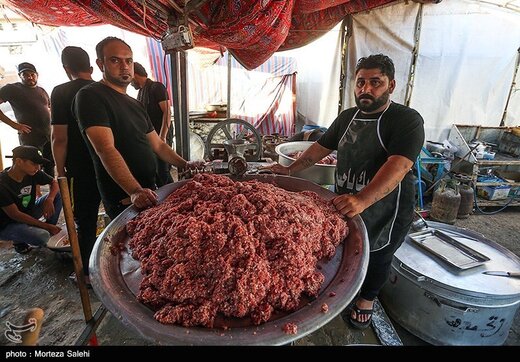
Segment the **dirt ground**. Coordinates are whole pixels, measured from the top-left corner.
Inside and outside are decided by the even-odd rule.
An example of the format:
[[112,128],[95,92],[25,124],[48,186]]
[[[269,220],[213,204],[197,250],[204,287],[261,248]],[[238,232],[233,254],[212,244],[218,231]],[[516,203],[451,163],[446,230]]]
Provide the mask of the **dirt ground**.
[[[45,248],[32,251],[25,255],[15,253],[9,241],[0,241],[0,345],[15,346],[5,336],[7,322],[16,325],[22,324],[26,310],[35,307],[43,308],[45,315],[39,345],[74,345],[85,326],[78,288],[68,278],[69,273],[74,269],[70,253],[57,253]],[[473,215],[465,220],[457,220],[456,226],[479,232],[489,239],[498,242],[520,257],[520,207],[511,207],[495,215]],[[360,332],[351,329],[342,317],[347,313],[343,312],[324,327],[307,336],[296,341],[294,345],[333,345],[378,344],[378,340],[371,329]],[[148,341],[140,336],[136,331],[126,327],[108,312],[97,331],[99,345],[151,345]],[[520,315],[518,311],[505,345],[520,345]],[[395,326],[404,345],[422,345],[427,344],[396,325]],[[93,313],[101,305],[91,289],[89,290]]]

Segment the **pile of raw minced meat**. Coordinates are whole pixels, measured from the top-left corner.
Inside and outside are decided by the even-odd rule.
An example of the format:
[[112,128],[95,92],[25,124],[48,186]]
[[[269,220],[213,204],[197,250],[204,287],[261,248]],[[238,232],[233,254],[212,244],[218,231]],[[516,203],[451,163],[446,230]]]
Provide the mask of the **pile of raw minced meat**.
[[143,278],[138,299],[155,310],[155,318],[162,323],[176,323],[186,326],[200,325],[212,328],[217,313],[229,317],[250,317],[255,325],[268,320],[274,310],[291,311],[297,309],[302,294],[316,297],[325,277],[316,269],[317,261],[323,257],[332,258],[336,247],[349,232],[346,223],[331,203],[323,200],[314,192],[290,192],[270,184],[256,181],[235,182],[226,176],[199,174],[168,196],[160,205],[142,212],[127,225],[133,257],[140,261]]

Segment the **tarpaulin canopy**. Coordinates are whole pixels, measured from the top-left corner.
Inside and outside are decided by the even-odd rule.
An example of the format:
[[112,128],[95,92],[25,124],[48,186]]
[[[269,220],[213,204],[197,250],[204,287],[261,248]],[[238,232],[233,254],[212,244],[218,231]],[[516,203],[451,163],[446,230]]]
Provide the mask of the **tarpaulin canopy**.
[[4,0],[5,4],[35,23],[52,26],[84,26],[100,24],[111,24],[127,30],[158,39],[162,37],[168,28],[167,20],[169,15],[176,15],[181,21],[186,21],[194,33],[194,45],[205,47],[222,46],[228,48],[239,62],[247,69],[254,69],[263,63],[276,51],[290,49],[310,43],[331,29],[348,14],[369,10],[383,5],[396,2],[397,0],[208,0],[127,0],[107,0],[103,1],[87,0]]

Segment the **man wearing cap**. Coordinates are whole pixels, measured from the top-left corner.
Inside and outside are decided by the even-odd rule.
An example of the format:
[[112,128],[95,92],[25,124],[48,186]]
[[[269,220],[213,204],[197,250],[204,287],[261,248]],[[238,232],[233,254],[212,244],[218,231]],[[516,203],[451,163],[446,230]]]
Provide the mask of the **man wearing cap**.
[[[173,141],[173,127],[171,127],[171,112],[168,97],[168,93],[165,87],[162,83],[150,80],[146,71],[140,63],[134,61],[134,77],[131,84],[138,91],[137,99],[145,108],[155,130],[162,140],[166,142],[171,148]],[[156,183],[158,187],[173,182],[170,172],[170,165],[157,157]]]
[[91,76],[93,69],[90,65],[90,60],[86,51],[79,47],[73,46],[68,46],[63,49],[61,57],[63,67],[70,81],[55,87],[51,94],[52,151],[57,168],[58,177],[67,177],[72,201],[74,218],[77,226],[79,243],[86,283],[89,284],[89,259],[96,240],[97,222],[100,203],[100,197],[98,189],[92,160],[71,108],[73,100],[77,92],[86,85],[94,82]]
[[[42,153],[38,148],[31,146],[19,146],[13,149],[13,156],[6,156],[13,158],[13,165],[0,173],[0,239],[13,241],[15,250],[19,253],[27,253],[34,246],[45,246],[51,235],[57,234],[61,229],[56,225],[62,206],[58,185],[55,179],[39,169],[42,164],[49,161],[43,157]],[[46,185],[50,185],[49,193],[36,199],[36,185]],[[43,215],[45,222],[39,220]]]
[[35,146],[41,150],[45,158],[50,161],[44,165],[45,172],[53,177],[54,173],[54,163],[52,160],[52,154],[50,140],[50,100],[46,91],[37,85],[38,78],[38,74],[34,65],[28,62],[24,62],[18,65],[18,72],[21,82],[6,85],[0,89],[0,104],[4,102],[9,102],[15,114],[16,122],[12,120],[0,110],[0,120],[18,131],[20,144]]

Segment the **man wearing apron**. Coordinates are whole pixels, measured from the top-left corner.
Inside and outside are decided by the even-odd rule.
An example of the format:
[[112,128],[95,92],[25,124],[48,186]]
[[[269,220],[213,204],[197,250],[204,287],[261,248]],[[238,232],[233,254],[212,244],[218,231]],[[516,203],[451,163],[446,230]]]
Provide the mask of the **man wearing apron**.
[[393,254],[402,243],[411,225],[415,203],[415,184],[411,169],[424,143],[423,119],[418,112],[408,107],[390,101],[390,95],[395,90],[394,65],[390,58],[381,54],[360,58],[356,66],[355,95],[356,107],[343,111],[319,140],[303,153],[301,157],[288,167],[276,165],[271,168],[275,172],[289,175],[311,166],[333,151],[337,149],[336,192],[341,195],[332,200],[339,213],[351,217],[360,214],[367,228],[371,250],[367,274],[350,316],[350,323],[357,328],[367,328],[370,324],[373,311],[373,302],[388,277]]

